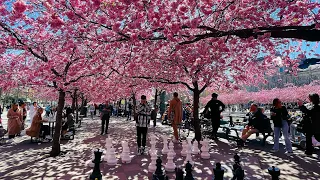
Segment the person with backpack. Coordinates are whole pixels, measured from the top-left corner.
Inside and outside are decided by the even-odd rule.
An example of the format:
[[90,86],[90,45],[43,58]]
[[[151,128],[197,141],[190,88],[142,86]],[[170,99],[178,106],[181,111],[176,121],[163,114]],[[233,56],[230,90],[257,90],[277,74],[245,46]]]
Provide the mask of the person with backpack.
[[[145,150],[148,127],[150,124],[151,107],[150,106],[147,102],[145,94],[141,96],[141,101],[139,105],[138,104],[136,108],[135,121],[136,119],[137,137],[138,155],[140,155],[144,154]],[[142,140],[141,138],[142,135]]]
[[[221,112],[223,112],[225,108],[225,106],[221,101],[216,98],[218,98],[218,94],[214,93],[212,95],[212,99],[206,104],[204,112],[206,115],[211,117],[212,127],[212,137],[213,139],[217,139],[217,133],[218,129],[220,126]],[[209,110],[210,107],[210,112]]]
[[287,110],[285,106],[283,106],[281,101],[277,98],[276,97],[273,101],[273,106],[270,111],[270,115],[271,115],[270,119],[273,120],[274,126],[274,145],[272,150],[270,151],[273,152],[278,152],[279,150],[279,145],[280,131],[282,130],[283,135],[285,142],[286,149],[286,153],[284,153],[288,156],[290,156],[293,154],[291,140],[290,142],[289,135],[289,124],[288,119],[289,121],[289,115]]
[[176,92],[173,93],[173,98],[170,102],[169,104],[168,117],[171,122],[173,128],[174,134],[174,138],[176,139],[172,140],[176,143],[179,142],[178,127],[182,120],[182,103],[180,99],[178,97],[178,93]]
[[309,99],[310,99],[311,103],[309,106],[309,108],[304,105],[302,101],[299,101],[298,104],[300,109],[304,114],[305,116],[303,120],[304,127],[303,128],[306,134],[306,149],[305,154],[308,155],[312,155],[314,150],[314,149],[312,141],[313,136],[317,141],[320,141],[320,114],[319,95],[317,94],[312,94]]

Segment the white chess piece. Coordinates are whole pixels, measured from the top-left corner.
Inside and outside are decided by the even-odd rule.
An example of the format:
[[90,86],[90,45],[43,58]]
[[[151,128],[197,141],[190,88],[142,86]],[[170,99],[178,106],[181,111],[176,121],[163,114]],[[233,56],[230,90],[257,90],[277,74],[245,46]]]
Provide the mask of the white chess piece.
[[192,154],[197,155],[195,154],[200,154],[200,151],[198,145],[198,141],[194,141],[193,144],[192,150]]
[[152,151],[153,152],[157,153],[156,150],[157,152],[156,147],[156,142],[157,144],[156,139],[157,139],[156,136],[153,135],[150,137],[151,141],[150,140],[151,147],[149,151],[150,156]]
[[170,140],[169,147],[169,153],[172,153],[173,155],[173,157],[177,155],[176,154],[174,150],[174,143],[171,141]]
[[150,154],[151,156],[151,161],[148,167],[148,171],[152,173],[154,173],[157,167],[156,166],[157,154],[153,151],[152,150]]
[[115,149],[114,148],[110,148],[109,152],[109,156],[107,162],[108,165],[113,166],[117,164],[117,160],[115,154]]
[[164,135],[162,138],[163,138],[163,140],[164,146],[162,150],[162,154],[167,154],[169,152],[168,145],[168,140],[167,142],[168,138],[168,137]]
[[204,139],[204,140],[200,142],[202,146],[201,149],[201,158],[204,159],[210,159],[209,148],[209,141],[206,139]]
[[194,162],[192,161],[191,150],[191,146],[188,145],[187,150],[187,154],[186,158],[184,162],[184,165],[186,165],[189,160],[189,163],[193,166],[194,166]]
[[128,142],[124,141],[122,141],[122,150],[121,159],[122,163],[129,163],[131,162],[130,151],[128,144]]
[[185,157],[187,154],[187,149],[188,145],[186,141],[184,141],[186,140],[182,141],[182,148],[181,155]]
[[189,146],[192,146],[192,139],[194,138],[190,137],[187,137],[187,141]]
[[[174,151],[171,151],[171,148],[167,156],[167,162],[165,166],[165,170],[168,172],[174,172],[175,170],[176,165],[175,165],[173,161],[174,157]],[[170,143],[172,143],[171,141]]]
[[109,151],[112,147],[112,139],[111,138],[107,138],[106,140],[105,149],[106,147],[105,154],[103,160],[104,161],[106,161],[107,162],[109,157],[109,153],[110,155]]

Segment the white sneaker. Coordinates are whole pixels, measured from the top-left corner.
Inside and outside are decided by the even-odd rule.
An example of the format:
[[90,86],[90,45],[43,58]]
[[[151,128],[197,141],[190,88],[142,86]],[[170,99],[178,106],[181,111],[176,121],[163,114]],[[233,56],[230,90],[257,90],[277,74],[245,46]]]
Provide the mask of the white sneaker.
[[269,151],[273,153],[280,151],[278,150],[273,149],[271,150]]
[[290,156],[294,155],[293,154],[293,152],[285,152],[285,155]]
[[50,135],[46,135],[46,137],[45,138],[49,140],[52,140],[52,137]]

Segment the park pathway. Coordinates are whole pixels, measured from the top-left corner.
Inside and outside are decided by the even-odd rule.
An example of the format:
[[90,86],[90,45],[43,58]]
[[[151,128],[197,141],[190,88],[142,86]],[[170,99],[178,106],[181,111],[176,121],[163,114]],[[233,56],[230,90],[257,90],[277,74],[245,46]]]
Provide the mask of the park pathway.
[[[93,150],[97,148],[104,148],[107,135],[100,135],[100,120],[84,119],[83,127],[78,130],[74,140],[70,141],[62,141],[62,150],[67,153],[62,156],[54,158],[48,156],[52,143],[31,144],[29,137],[25,136],[17,138],[13,143],[0,146],[0,180],[21,179],[30,180],[43,179],[47,180],[54,179],[88,179],[92,169],[86,166],[85,162],[91,158],[93,154]],[[219,141],[210,141],[210,152],[211,156],[210,160],[204,160],[200,159],[200,155],[192,156],[195,163],[193,174],[196,179],[212,179],[213,174],[212,170],[215,163],[220,162],[226,170],[225,175],[225,179],[230,179],[232,176],[233,154],[238,153],[242,160],[242,164],[245,170],[247,179],[271,179],[265,170],[270,166],[275,165],[281,169],[281,179],[296,180],[301,179],[320,180],[320,166],[317,154],[312,157],[305,157],[302,151],[296,150],[294,157],[287,157],[281,152],[275,154],[269,153],[271,145],[263,147],[256,143],[249,144],[249,147],[238,149],[235,143],[221,138]],[[109,131],[109,135],[112,139],[118,158],[120,157],[121,149],[121,141],[125,140],[129,142],[131,153],[133,159],[130,164],[121,164],[119,160],[117,166],[109,166],[104,162],[100,165],[104,180],[108,180],[119,179],[123,180],[132,179],[151,179],[152,173],[148,173],[148,166],[150,162],[150,156],[146,155],[140,156],[136,156],[136,132],[134,122],[129,122],[122,118],[111,118]],[[157,149],[161,150],[163,146],[160,136],[164,134],[171,135],[171,128],[168,126],[159,125],[155,129],[149,128],[149,134],[154,133],[158,138]],[[178,143],[175,147],[176,156],[174,161],[180,167],[185,159],[180,154],[182,147]],[[169,178],[174,180],[174,173],[168,173]],[[166,156],[162,157],[164,164],[166,161]]]

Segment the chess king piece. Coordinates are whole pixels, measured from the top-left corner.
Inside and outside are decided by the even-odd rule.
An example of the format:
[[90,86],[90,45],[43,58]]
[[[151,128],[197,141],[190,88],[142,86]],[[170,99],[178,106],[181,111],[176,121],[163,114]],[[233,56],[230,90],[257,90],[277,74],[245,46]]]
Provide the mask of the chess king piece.
[[240,162],[240,158],[236,153],[234,157],[235,163],[233,166],[233,175],[234,175],[232,179],[233,180],[243,180],[244,178],[244,171],[241,166]]
[[184,173],[182,169],[180,168],[175,168],[176,176],[175,180],[184,180]]
[[150,172],[154,172],[156,169],[157,168],[156,164],[157,156],[156,152],[152,151],[151,151],[150,155],[151,157],[151,161],[148,167],[148,171]]
[[187,149],[187,153],[186,158],[184,162],[184,164],[187,164],[188,162],[192,165],[194,165],[194,161],[193,163],[191,153],[191,148],[188,144]]
[[115,166],[117,164],[117,160],[115,154],[115,149],[114,148],[110,148],[109,152],[109,156],[107,162],[108,165],[111,166]]
[[187,161],[187,163],[185,167],[186,175],[184,179],[185,180],[194,180],[192,173],[192,166],[189,161],[188,163]]
[[131,162],[130,151],[128,144],[128,142],[124,141],[122,141],[122,152],[121,157],[122,163],[129,163]]
[[156,161],[156,167],[157,167],[155,172],[152,177],[152,180],[169,180],[168,176],[165,176],[167,175],[163,172],[162,167],[162,161],[159,156],[158,159]]
[[201,158],[204,159],[210,159],[209,148],[209,143],[207,139],[204,139],[204,140],[200,142],[202,146],[201,149]]
[[165,166],[165,170],[169,172],[174,172],[176,166],[175,165],[173,161],[174,157],[174,151],[172,151],[171,147],[170,150],[167,156],[167,162]]
[[101,161],[102,151],[101,152],[98,148],[97,151],[94,152],[94,155],[95,157],[93,161],[94,163],[94,168],[92,174],[90,176],[90,180],[102,180],[102,175],[100,169],[100,165]]
[[186,156],[187,154],[187,149],[188,145],[186,141],[184,141],[186,140],[182,141],[182,149],[181,154],[182,156]]
[[151,142],[150,140],[151,147],[149,151],[150,156],[152,152],[153,151],[157,151],[156,148],[156,142],[157,144],[156,139],[157,139],[155,135],[151,135],[153,136],[150,136]]
[[224,172],[225,171],[221,168],[221,164],[220,163],[216,163],[216,168],[213,169],[214,174],[214,178],[212,179],[217,180],[223,180]]
[[280,169],[273,166],[271,167],[269,167],[268,170],[269,174],[272,176],[272,180],[279,180],[280,173]]
[[200,152],[198,145],[198,141],[194,141],[193,144],[192,150],[192,154],[196,155],[201,153]]
[[173,156],[173,157],[177,155],[176,154],[174,150],[174,143],[171,141],[170,140],[169,147],[169,154],[171,152]]
[[168,145],[168,137],[164,135],[162,138],[163,138],[163,141],[164,145],[162,150],[162,154],[167,154],[169,152]]

